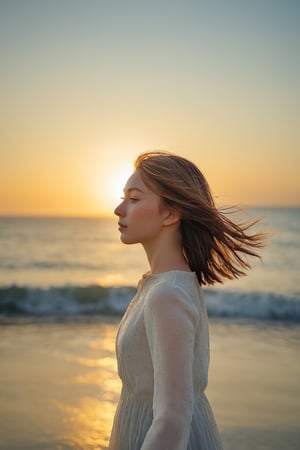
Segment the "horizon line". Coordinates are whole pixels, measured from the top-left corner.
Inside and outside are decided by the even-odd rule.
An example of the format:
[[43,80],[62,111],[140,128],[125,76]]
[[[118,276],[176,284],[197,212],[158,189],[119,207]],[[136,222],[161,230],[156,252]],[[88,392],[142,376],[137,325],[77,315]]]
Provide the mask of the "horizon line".
[[[78,218],[93,219],[108,219],[116,217],[114,214],[103,213],[95,214],[83,214],[85,213],[80,214],[76,213],[77,214],[67,214],[67,215],[56,213],[51,214],[35,213],[27,213],[23,214],[13,213],[6,214],[0,213],[0,218],[43,218],[48,219],[53,218],[74,219]],[[237,206],[237,209],[295,209],[299,209],[300,205],[245,205],[241,206]]]

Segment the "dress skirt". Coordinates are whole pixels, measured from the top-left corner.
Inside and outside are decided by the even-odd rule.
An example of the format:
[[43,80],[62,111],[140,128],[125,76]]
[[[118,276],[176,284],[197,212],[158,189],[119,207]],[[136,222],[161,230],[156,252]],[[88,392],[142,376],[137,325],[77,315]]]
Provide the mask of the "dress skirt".
[[[153,418],[152,407],[152,398],[142,398],[131,392],[123,388],[116,413],[111,437],[110,450],[141,450],[146,434],[152,423]],[[200,393],[194,404],[194,412],[191,423],[188,445],[185,450],[219,450],[223,449],[216,423],[209,403],[204,393]]]

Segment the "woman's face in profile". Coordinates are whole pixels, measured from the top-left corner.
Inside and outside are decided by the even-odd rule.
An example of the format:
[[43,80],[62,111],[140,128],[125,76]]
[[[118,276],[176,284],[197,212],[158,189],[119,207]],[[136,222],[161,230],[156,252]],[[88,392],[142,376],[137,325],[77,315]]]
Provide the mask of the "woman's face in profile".
[[147,242],[155,241],[159,236],[164,226],[164,222],[167,212],[162,206],[160,197],[146,186],[142,178],[138,169],[129,178],[124,188],[124,196],[121,203],[117,206],[114,212],[119,218],[119,230],[121,234],[120,238],[123,243],[130,244],[139,243],[143,244]]

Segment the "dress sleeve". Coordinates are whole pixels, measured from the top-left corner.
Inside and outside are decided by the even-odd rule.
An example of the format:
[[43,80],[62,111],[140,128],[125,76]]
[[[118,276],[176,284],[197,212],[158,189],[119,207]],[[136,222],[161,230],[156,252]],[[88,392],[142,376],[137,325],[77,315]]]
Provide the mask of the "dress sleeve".
[[146,331],[150,349],[154,373],[153,422],[147,433],[141,450],[186,450],[188,443],[190,427],[193,411],[193,352],[195,336],[195,331],[199,318],[198,310],[192,305],[186,293],[180,289],[167,287],[168,289],[159,288],[147,299],[144,312]]

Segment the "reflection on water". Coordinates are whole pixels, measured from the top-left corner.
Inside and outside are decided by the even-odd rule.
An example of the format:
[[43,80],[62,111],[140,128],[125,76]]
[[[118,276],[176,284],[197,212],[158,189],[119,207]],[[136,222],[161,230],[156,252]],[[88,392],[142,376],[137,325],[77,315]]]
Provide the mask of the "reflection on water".
[[64,433],[63,440],[69,443],[72,447],[87,450],[98,449],[106,449],[108,445],[111,428],[117,401],[120,390],[120,381],[116,375],[115,345],[114,344],[116,327],[102,324],[99,338],[86,341],[87,352],[79,354],[69,353],[65,356],[65,360],[79,365],[80,369],[72,379],[72,384],[76,385],[80,393],[80,385],[84,388],[88,387],[99,388],[95,393],[93,397],[81,396],[76,405],[67,402],[57,401],[55,406],[63,413]]
[[0,446],[6,450],[14,450],[19,447],[25,450],[102,450],[107,449],[112,423],[120,391],[120,381],[117,375],[115,355],[115,337],[118,320],[105,317],[106,322],[96,321],[89,323],[42,324],[12,325],[0,329],[0,346],[2,365],[0,376]]
[[74,406],[69,404],[56,402],[56,406],[63,412],[65,429],[63,440],[67,442],[71,445],[71,448],[95,450],[106,449],[108,444],[112,421],[115,410],[115,406],[112,402],[98,399],[86,397],[88,398],[81,398],[78,406]]

